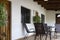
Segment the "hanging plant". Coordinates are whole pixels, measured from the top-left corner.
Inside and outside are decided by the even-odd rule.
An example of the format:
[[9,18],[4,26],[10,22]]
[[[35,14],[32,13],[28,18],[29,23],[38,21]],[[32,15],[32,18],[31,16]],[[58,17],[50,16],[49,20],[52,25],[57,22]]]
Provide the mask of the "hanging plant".
[[5,8],[4,3],[0,3],[0,27],[5,25],[6,23],[6,12],[4,6]]

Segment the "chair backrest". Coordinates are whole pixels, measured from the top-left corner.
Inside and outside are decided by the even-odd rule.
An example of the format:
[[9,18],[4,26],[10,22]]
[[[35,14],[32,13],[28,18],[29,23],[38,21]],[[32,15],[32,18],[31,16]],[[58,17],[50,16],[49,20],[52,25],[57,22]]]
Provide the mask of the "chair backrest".
[[48,31],[48,27],[47,24],[42,24],[44,25],[44,29],[46,33]]
[[60,33],[60,24],[55,24],[56,31],[59,33]]
[[24,23],[24,25],[23,23],[25,30],[26,28],[27,33],[31,33],[35,32],[35,29],[33,25],[31,24]]
[[34,23],[36,32],[37,35],[41,34],[45,34],[44,28],[42,23]]

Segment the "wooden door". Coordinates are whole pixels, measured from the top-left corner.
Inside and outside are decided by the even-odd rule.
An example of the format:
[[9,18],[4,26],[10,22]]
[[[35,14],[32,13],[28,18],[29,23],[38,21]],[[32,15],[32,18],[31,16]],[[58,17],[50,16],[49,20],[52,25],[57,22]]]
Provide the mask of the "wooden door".
[[5,4],[6,12],[6,17],[7,15],[6,21],[6,25],[4,27],[0,27],[0,40],[11,40],[11,2],[10,1],[6,1],[8,2]]

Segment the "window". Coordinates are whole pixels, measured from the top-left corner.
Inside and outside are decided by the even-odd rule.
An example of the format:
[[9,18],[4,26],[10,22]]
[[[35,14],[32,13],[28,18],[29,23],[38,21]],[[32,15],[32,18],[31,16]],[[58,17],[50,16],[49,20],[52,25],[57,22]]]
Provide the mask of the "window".
[[30,23],[30,9],[26,8],[22,6],[21,7],[21,22],[24,23]]

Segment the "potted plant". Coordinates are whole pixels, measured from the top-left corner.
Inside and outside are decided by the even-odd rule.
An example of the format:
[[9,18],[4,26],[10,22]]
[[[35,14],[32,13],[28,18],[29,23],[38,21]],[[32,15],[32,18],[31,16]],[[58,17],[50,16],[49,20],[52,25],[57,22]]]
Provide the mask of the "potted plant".
[[4,6],[4,3],[0,3],[0,27],[4,26],[6,22],[6,14]]
[[[7,0],[1,0],[0,3],[0,28],[5,27],[7,15],[6,17],[6,6]],[[1,30],[0,35],[0,37],[3,37],[4,39],[3,40],[5,40],[6,34],[6,32],[2,32]],[[3,39],[0,38],[0,39],[1,40]]]

